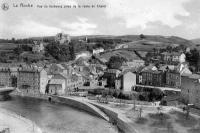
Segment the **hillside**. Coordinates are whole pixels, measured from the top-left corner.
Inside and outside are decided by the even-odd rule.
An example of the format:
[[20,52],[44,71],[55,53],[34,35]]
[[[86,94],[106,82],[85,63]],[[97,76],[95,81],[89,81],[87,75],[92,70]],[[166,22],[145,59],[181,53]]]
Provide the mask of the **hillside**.
[[118,50],[110,50],[106,51],[100,55],[100,58],[103,58],[108,61],[109,60],[111,56],[120,56],[125,58],[129,61],[134,60],[132,59],[136,60],[140,60],[140,57],[137,56],[134,51],[130,50],[122,49]]
[[183,45],[187,47],[194,48],[199,48],[194,43],[189,40],[184,39],[179,37],[173,36],[168,37],[156,35],[145,35],[145,38],[141,39],[140,36],[136,35],[128,35],[124,36],[120,36],[110,37],[111,38],[126,40],[129,40],[130,42],[125,43],[121,44],[117,44],[114,50],[107,51],[101,55],[101,57],[106,59],[107,61],[111,56],[116,55],[118,55],[124,57],[129,60],[134,59],[139,59],[139,57],[135,54],[135,50],[139,52],[139,54],[143,57],[145,57],[146,53],[146,52],[151,51],[155,48],[165,48],[168,46],[174,47],[178,46]]
[[[171,45],[172,43],[175,44],[181,44],[185,45],[187,44],[189,45],[193,45],[193,41],[192,43],[191,41],[180,37],[174,36],[168,36],[152,35],[144,35],[145,38],[143,39],[156,42],[170,43]],[[118,36],[117,38],[125,39],[133,41],[137,41],[141,40],[140,36],[138,35],[126,35],[124,36]]]
[[195,44],[200,44],[200,38],[196,38],[198,39],[192,39],[191,41]]
[[[169,46],[173,46],[172,47],[180,45],[184,45],[184,46],[193,48],[196,47],[198,48],[199,47],[195,45],[198,44],[200,44],[200,39],[190,40],[185,39],[180,37],[173,36],[169,36],[151,35],[144,35],[144,38],[141,38],[140,35],[125,35],[121,36],[103,35],[85,35],[81,36],[71,36],[72,41],[73,40],[77,40],[82,39],[87,36],[88,40],[92,40],[92,42],[96,40],[96,42],[100,42],[105,39],[106,40],[110,40],[111,43],[113,41],[117,48],[118,47],[122,47],[119,45],[124,45],[128,48],[130,48],[141,51],[150,51],[154,48],[161,48]],[[28,39],[39,40],[43,40],[47,39],[48,40],[54,40],[54,36],[48,36],[44,37],[33,37]]]
[[12,51],[14,49],[18,46],[18,44],[10,43],[0,43],[0,51]]

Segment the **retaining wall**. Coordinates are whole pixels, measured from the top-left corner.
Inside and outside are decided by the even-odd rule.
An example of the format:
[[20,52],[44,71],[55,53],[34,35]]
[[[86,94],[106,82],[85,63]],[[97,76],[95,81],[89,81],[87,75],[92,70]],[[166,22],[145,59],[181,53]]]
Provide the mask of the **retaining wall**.
[[[135,129],[132,129],[134,128],[122,119],[120,115],[111,109],[100,105],[96,103],[90,102],[88,103],[83,101],[68,97],[65,97],[52,95],[51,96],[39,97],[42,99],[47,100],[47,99],[52,102],[56,102],[68,105],[69,106],[82,110],[83,110],[91,114],[99,117],[105,119],[103,120],[109,121],[115,124],[121,132],[126,133],[136,133]],[[106,114],[109,118],[109,119],[105,117],[105,116],[100,113],[98,109],[99,109]],[[38,98],[37,96],[33,96],[31,97]]]
[[79,108],[77,109],[83,110],[92,114],[101,118],[105,119],[107,122],[109,119],[105,117],[105,116],[101,114],[102,112],[101,113],[99,109],[94,106],[90,104],[83,101],[78,100],[71,98],[67,97],[55,96],[51,95],[53,96],[49,96],[49,100],[53,102],[56,102],[68,105],[72,107]]
[[117,113],[111,109],[100,105],[92,102],[90,102],[90,103],[99,108],[106,114],[110,117],[111,122],[112,122],[117,125],[117,126],[121,132],[126,133],[136,133],[135,129],[133,129],[133,127],[127,123],[128,122],[123,121],[123,117],[122,119],[121,116]]

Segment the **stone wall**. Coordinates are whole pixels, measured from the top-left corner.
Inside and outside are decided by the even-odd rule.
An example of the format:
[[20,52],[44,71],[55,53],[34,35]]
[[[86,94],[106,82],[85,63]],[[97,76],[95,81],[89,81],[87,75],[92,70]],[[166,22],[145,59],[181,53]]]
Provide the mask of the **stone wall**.
[[132,129],[134,128],[122,119],[124,118],[120,118],[122,117],[116,113],[116,112],[111,109],[105,107],[95,103],[93,103],[92,102],[90,103],[97,107],[101,109],[105,114],[109,116],[111,122],[117,125],[118,128],[121,132],[126,133],[136,133],[135,129]]
[[83,110],[90,113],[91,114],[99,117],[104,119],[108,121],[108,117],[107,119],[103,114],[102,115],[99,109],[94,106],[86,102],[74,99],[75,98],[63,97],[59,96],[55,96],[51,95],[53,96],[49,96],[49,101],[55,102],[62,103],[67,105],[78,109]]

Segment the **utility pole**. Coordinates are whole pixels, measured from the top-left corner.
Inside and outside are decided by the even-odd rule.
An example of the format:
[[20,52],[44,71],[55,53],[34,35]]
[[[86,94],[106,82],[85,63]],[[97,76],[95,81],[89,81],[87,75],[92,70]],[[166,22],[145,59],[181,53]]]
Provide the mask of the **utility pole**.
[[142,116],[142,114],[143,110],[142,105],[139,110],[139,118],[143,117]]
[[136,108],[136,101],[135,96],[136,95],[132,94],[133,102],[133,109],[135,112]]

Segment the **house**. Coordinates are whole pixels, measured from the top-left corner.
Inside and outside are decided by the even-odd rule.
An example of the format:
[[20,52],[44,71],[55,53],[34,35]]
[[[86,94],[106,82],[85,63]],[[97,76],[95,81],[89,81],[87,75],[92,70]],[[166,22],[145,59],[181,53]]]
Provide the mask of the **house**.
[[47,73],[43,68],[27,67],[29,66],[25,67],[21,67],[18,69],[17,84],[18,89],[19,89],[23,92],[36,94],[38,93],[45,94],[46,86],[48,82],[48,78]]
[[[171,65],[165,65],[160,67],[159,70],[163,72],[164,74],[164,82],[166,87],[168,87],[179,88],[181,84],[181,75],[190,74],[191,74],[193,73],[189,70],[188,65],[186,62],[181,62],[183,63],[179,63],[177,66]],[[182,58],[181,60],[183,61]]]
[[179,88],[181,84],[181,77],[180,73],[174,70],[169,70],[167,71],[166,72],[166,84],[164,84],[168,87],[172,87]]
[[140,71],[143,71],[148,70],[157,71],[158,69],[155,65],[151,64],[145,67]]
[[107,86],[111,88],[113,88],[120,89],[121,85],[121,80],[119,78],[121,71],[117,69],[108,69],[104,72],[104,76],[103,77],[107,79]]
[[119,77],[115,79],[114,82],[114,88],[117,90],[122,90],[122,81],[121,77]]
[[104,52],[104,49],[102,48],[96,48],[98,49],[93,49],[93,53],[92,51],[93,55],[101,54],[100,53]]
[[80,60],[88,59],[92,56],[90,52],[88,51],[82,51],[76,54],[76,60],[80,58],[82,58]]
[[161,52],[161,59],[167,64],[176,64],[180,62],[181,59],[182,61],[182,57],[185,57],[183,53],[177,52],[170,52],[172,53],[167,52],[163,52],[162,54]]
[[178,64],[177,68],[176,66],[176,71],[178,71],[181,75],[188,74],[192,74],[192,73],[189,68],[189,65],[185,62],[183,63]]
[[174,65],[164,65],[160,67],[159,70],[163,72],[164,76],[164,83],[163,85],[167,87],[171,87],[178,88],[180,87],[180,73],[181,72],[177,71],[177,67]]
[[142,67],[138,67],[136,70],[136,84],[142,84],[142,71],[144,67],[140,66]]
[[[58,82],[59,84],[60,85],[55,84],[57,85],[54,84],[54,87],[53,87],[55,91],[55,86],[60,86],[60,89],[64,90],[64,93],[71,92],[69,91],[74,91],[75,89],[81,87],[79,86],[83,86],[83,79],[81,75],[74,73],[70,75],[68,75],[65,73],[60,73],[58,74],[54,74],[54,75],[51,80],[54,80],[51,82],[56,83],[54,82],[55,80],[60,82]],[[65,81],[64,84],[66,85],[61,85],[63,84],[63,80]],[[51,84],[50,84],[51,86],[53,85]],[[58,94],[60,94],[59,92]]]
[[44,44],[42,42],[34,41],[34,43],[32,47],[32,51],[33,53],[37,53],[44,52]]
[[162,60],[165,61],[169,62],[173,59],[171,59],[171,54],[168,52],[164,52],[162,53],[161,54]]
[[134,68],[138,68],[144,66],[145,62],[144,60],[138,60],[140,59],[136,60],[128,61],[126,63],[122,65],[122,70],[124,70]]
[[171,70],[171,71],[175,70],[176,66],[174,65],[164,65],[160,66],[158,70],[165,72],[166,71]]
[[171,57],[172,55],[172,62],[179,62],[179,59],[181,55],[181,53],[176,52],[172,52]]
[[52,78],[48,84],[48,93],[47,91],[48,94],[57,95],[61,95],[65,94],[65,87],[66,89],[65,84],[65,79],[58,79]]
[[152,64],[148,65],[150,66],[143,67],[139,67],[137,73],[137,78],[136,80],[137,84],[149,85],[153,85],[153,81],[154,83],[153,78],[153,73],[154,73],[158,72],[158,68]]
[[11,79],[11,72],[9,68],[0,68],[0,86],[9,86],[10,87],[12,82]]
[[52,64],[51,64],[49,68],[48,74],[53,74],[51,75],[60,73],[64,72],[65,68],[64,66],[60,64],[54,64],[56,63]]
[[142,83],[143,85],[158,86],[163,86],[164,84],[164,75],[162,71],[150,70],[144,70],[140,73],[142,73]]
[[124,71],[121,75],[122,75],[122,89],[124,92],[128,92],[132,91],[136,84],[136,73],[130,72],[132,71],[126,70],[128,71]]
[[181,80],[181,97],[183,101],[184,102],[188,104],[193,104],[195,107],[200,108],[200,75],[198,74],[189,74],[185,75],[182,75]]

